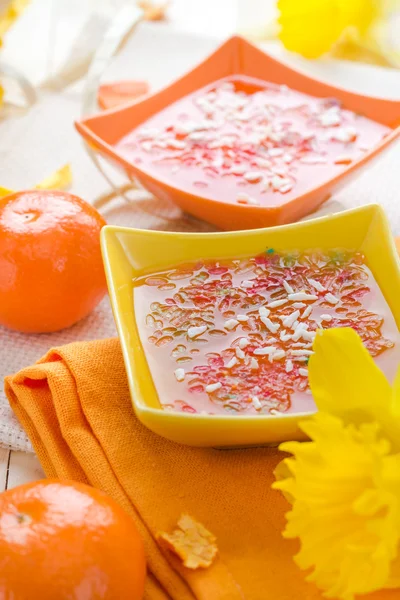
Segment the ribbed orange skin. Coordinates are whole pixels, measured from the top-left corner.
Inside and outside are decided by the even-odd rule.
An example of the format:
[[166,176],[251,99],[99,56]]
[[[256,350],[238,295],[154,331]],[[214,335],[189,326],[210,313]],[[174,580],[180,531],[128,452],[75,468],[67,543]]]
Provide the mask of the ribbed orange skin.
[[142,541],[132,520],[119,505],[98,490],[82,484],[52,480],[44,480],[19,486],[0,495],[0,598],[7,600],[141,600],[143,596],[145,575],[145,561]]
[[70,326],[89,314],[102,298],[107,290],[100,248],[100,231],[105,222],[101,215],[91,206],[78,197],[65,192],[34,190],[15,193],[0,199],[0,324],[12,329],[29,333],[39,333],[56,331]]

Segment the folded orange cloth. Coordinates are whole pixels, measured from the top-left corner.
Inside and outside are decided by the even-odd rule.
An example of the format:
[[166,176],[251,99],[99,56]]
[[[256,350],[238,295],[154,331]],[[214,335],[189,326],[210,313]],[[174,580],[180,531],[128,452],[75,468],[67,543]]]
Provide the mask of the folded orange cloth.
[[[322,600],[322,594],[311,584],[305,582],[304,574],[297,568],[293,560],[298,544],[283,539],[284,513],[289,508],[282,496],[271,488],[274,467],[283,456],[275,449],[264,448],[235,450],[202,449],[180,446],[155,435],[139,423],[133,413],[120,346],[117,339],[74,344],[52,350],[36,364],[6,379],[6,390],[10,403],[28,434],[48,476],[78,480],[102,489],[120,503],[133,517],[144,539],[149,569],[145,598],[149,600]],[[219,556],[210,568],[192,571],[182,566],[177,558],[162,551],[156,541],[158,531],[173,531],[181,513],[187,513],[199,521],[217,537]],[[368,600],[393,600],[398,597],[398,591],[368,595]]]

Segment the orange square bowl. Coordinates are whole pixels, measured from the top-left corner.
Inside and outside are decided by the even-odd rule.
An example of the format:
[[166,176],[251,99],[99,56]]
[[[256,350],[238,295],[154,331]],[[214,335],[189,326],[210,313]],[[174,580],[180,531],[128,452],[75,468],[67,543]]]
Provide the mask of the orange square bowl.
[[138,419],[154,432],[176,442],[195,446],[234,447],[270,444],[285,440],[305,438],[297,424],[307,413],[293,413],[274,415],[212,415],[171,412],[162,409],[140,338],[135,316],[133,278],[199,259],[226,258],[258,255],[270,246],[280,251],[319,249],[323,251],[344,248],[362,252],[392,312],[398,327],[400,326],[400,278],[399,259],[385,214],[378,205],[369,205],[330,216],[278,227],[248,231],[205,233],[177,233],[142,230],[111,226],[102,229],[102,249],[111,302],[122,348],[133,406]]
[[[179,205],[186,212],[226,230],[247,229],[283,224],[293,222],[315,210],[320,204],[329,198],[333,190],[346,181],[364,165],[390,144],[400,133],[400,101],[385,99],[356,94],[328,84],[306,75],[276,60],[240,37],[236,36],[231,38],[200,64],[168,87],[145,98],[85,119],[76,123],[77,129],[90,146],[121,166],[129,176],[137,178],[143,186],[160,199],[167,199]],[[178,100],[222,78],[234,76],[255,78],[277,84],[284,84],[298,91],[317,97],[334,97],[341,101],[343,107],[358,113],[392,129],[384,139],[361,157],[321,184],[312,186],[303,194],[286,199],[283,195],[278,206],[266,207],[233,203],[222,198],[210,198],[202,189],[195,195],[179,187],[179,176],[175,183],[164,180],[140,165],[130,162],[119,153],[115,146],[122,138],[149,118]]]

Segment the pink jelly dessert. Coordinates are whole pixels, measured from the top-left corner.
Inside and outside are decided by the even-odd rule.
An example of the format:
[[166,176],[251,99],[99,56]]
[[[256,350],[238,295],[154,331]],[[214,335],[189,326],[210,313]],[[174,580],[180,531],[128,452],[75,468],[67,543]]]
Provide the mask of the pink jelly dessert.
[[361,253],[343,250],[282,253],[269,249],[263,254],[255,257],[185,264],[169,270],[139,278],[134,281],[134,308],[140,337],[160,402],[167,410],[212,414],[266,414],[314,411],[315,407],[309,388],[307,367],[317,329],[334,327],[351,327],[357,331],[370,353],[389,379],[393,379],[400,358],[399,333],[392,314]]
[[157,179],[193,194],[198,194],[211,199],[223,199],[227,202],[268,207],[277,206],[305,193],[332,178],[382,140],[390,129],[365,117],[343,108],[337,100],[330,98],[317,98],[286,87],[243,76],[237,76],[220,80],[174,103],[152,117],[117,143],[116,148],[119,154]]

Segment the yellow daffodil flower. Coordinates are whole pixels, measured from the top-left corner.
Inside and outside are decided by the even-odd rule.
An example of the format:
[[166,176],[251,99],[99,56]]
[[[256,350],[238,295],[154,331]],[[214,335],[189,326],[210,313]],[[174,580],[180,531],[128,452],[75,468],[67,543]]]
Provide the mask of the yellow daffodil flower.
[[388,22],[396,9],[400,9],[400,0],[278,0],[277,6],[279,14],[278,21],[280,29],[279,38],[287,49],[299,53],[307,58],[317,58],[330,51],[343,58],[362,59],[372,62],[394,66],[400,66],[400,59],[399,50],[390,44],[390,33]]
[[319,412],[301,424],[301,428],[310,438],[309,442],[286,442],[279,449],[292,454],[278,465],[274,487],[282,491],[292,505],[292,509],[287,515],[287,526],[283,536],[300,539],[301,549],[295,559],[300,568],[312,571],[308,578],[324,591],[326,597],[353,600],[354,596],[388,588],[400,588],[400,369],[392,387],[388,382],[363,345],[358,335],[351,329],[342,328],[319,332],[314,343],[315,353],[309,361],[310,386]]

